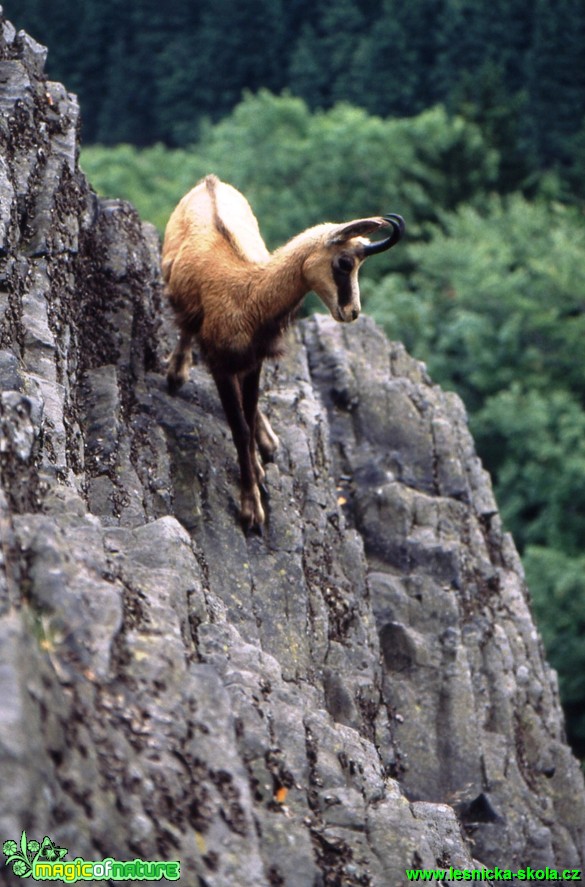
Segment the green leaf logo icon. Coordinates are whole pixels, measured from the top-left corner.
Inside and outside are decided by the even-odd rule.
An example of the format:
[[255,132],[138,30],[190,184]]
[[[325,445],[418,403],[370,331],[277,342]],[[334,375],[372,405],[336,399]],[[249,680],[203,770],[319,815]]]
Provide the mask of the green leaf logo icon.
[[40,852],[39,857],[51,862],[60,861],[67,853],[67,849],[58,847],[53,843],[49,837],[45,837],[40,848]]
[[23,830],[19,844],[13,840],[6,840],[1,847],[6,858],[6,865],[12,865],[14,875],[28,879],[33,872],[33,866],[40,858],[50,862],[59,862],[67,853],[67,849],[59,847],[46,835],[41,845],[37,840],[27,840],[26,832]]

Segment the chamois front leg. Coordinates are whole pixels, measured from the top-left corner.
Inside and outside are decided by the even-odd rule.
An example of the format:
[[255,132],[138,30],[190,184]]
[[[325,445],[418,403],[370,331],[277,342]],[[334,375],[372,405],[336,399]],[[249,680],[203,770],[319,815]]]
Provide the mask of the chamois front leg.
[[193,337],[192,333],[182,329],[179,340],[169,360],[169,364],[167,372],[167,385],[169,393],[175,394],[182,384],[188,381],[189,371],[192,365],[192,343]]
[[245,530],[256,530],[260,531],[265,521],[265,515],[262,507],[260,491],[258,484],[257,466],[253,460],[252,449],[253,433],[245,416],[242,390],[237,375],[214,373],[214,378],[237,451],[240,469],[241,483],[241,519]]

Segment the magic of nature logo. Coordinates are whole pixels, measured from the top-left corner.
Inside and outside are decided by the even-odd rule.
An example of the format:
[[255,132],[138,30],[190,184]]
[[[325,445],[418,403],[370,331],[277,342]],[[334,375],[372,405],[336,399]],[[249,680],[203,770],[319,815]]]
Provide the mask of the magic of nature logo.
[[67,883],[109,879],[110,881],[139,880],[153,881],[165,879],[171,881],[180,879],[180,861],[165,862],[137,859],[126,861],[117,860],[109,857],[100,861],[89,861],[79,857],[69,861],[64,860],[68,850],[59,846],[46,835],[42,842],[28,839],[24,830],[19,841],[6,840],[1,847],[6,858],[6,866],[12,866],[13,875],[38,881],[61,881]]

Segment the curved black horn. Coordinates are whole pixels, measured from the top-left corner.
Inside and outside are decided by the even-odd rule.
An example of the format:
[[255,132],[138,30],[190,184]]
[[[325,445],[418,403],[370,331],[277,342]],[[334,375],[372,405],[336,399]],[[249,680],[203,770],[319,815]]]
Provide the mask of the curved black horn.
[[406,228],[404,220],[400,215],[394,214],[389,214],[383,217],[393,228],[392,234],[387,238],[379,241],[375,241],[365,245],[363,251],[365,257],[370,256],[387,250],[396,244],[403,234]]

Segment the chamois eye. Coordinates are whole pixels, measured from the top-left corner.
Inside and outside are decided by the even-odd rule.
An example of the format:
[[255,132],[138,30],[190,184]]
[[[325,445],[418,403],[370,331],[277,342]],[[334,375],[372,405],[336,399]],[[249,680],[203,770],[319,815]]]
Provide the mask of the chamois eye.
[[342,255],[338,258],[336,263],[338,269],[344,273],[349,274],[353,270],[354,266],[354,260],[349,256]]

